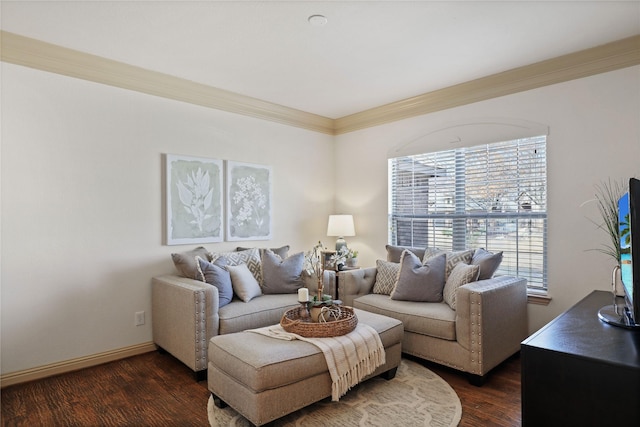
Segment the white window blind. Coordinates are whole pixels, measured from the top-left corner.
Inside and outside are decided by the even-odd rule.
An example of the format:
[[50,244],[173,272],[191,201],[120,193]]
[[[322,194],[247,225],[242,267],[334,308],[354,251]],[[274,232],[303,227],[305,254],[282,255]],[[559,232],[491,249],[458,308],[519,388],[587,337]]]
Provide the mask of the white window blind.
[[546,227],[547,221],[546,136],[529,138],[389,159],[389,207],[390,243],[403,246],[430,247],[452,250],[481,247],[492,252],[503,251],[503,260],[496,274],[513,275],[527,278],[529,289],[546,290]]

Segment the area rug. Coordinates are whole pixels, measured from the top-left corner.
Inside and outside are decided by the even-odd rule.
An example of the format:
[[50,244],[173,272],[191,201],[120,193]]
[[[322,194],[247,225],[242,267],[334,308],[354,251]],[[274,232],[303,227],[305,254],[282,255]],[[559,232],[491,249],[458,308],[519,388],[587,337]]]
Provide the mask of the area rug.
[[[311,427],[386,426],[404,426],[446,427],[457,426],[460,421],[462,412],[461,403],[455,391],[441,378],[419,363],[403,358],[395,378],[388,381],[379,377],[373,378],[353,388],[337,402],[332,402],[328,399],[321,401],[274,421],[270,426],[292,427],[297,426]],[[229,406],[223,409],[215,407],[211,396],[208,403],[208,417],[211,427],[243,427],[252,425]]]

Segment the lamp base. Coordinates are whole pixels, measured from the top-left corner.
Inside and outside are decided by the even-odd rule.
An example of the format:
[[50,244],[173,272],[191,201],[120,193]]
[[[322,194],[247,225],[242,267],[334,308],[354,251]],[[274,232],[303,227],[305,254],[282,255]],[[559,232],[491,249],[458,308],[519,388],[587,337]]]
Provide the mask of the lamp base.
[[336,244],[336,252],[339,252],[343,247],[347,247],[347,243],[345,239],[341,236],[337,239]]

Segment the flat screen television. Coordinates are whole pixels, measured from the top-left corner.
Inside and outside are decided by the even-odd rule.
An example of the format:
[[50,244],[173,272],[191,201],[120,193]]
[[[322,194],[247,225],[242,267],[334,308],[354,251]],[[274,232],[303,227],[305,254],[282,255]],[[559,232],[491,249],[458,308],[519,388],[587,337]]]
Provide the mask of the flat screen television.
[[629,184],[629,191],[620,199],[619,206],[619,222],[620,250],[621,255],[620,263],[622,279],[625,295],[626,314],[632,324],[640,324],[640,180],[631,177]]
[[620,257],[619,261],[624,292],[624,304],[603,307],[599,314],[601,320],[614,325],[630,328],[640,328],[640,180],[631,177],[629,181],[628,191],[618,200],[618,226],[620,245]]

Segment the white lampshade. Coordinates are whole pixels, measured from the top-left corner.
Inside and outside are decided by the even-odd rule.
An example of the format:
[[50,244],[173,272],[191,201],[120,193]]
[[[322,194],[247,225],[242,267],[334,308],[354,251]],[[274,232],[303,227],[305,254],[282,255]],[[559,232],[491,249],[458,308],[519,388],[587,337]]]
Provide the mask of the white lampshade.
[[336,243],[336,251],[340,250],[341,247],[346,246],[346,242],[343,237],[346,236],[355,236],[355,230],[354,223],[352,215],[330,215],[328,223],[327,232],[327,236],[335,236],[339,237]]

